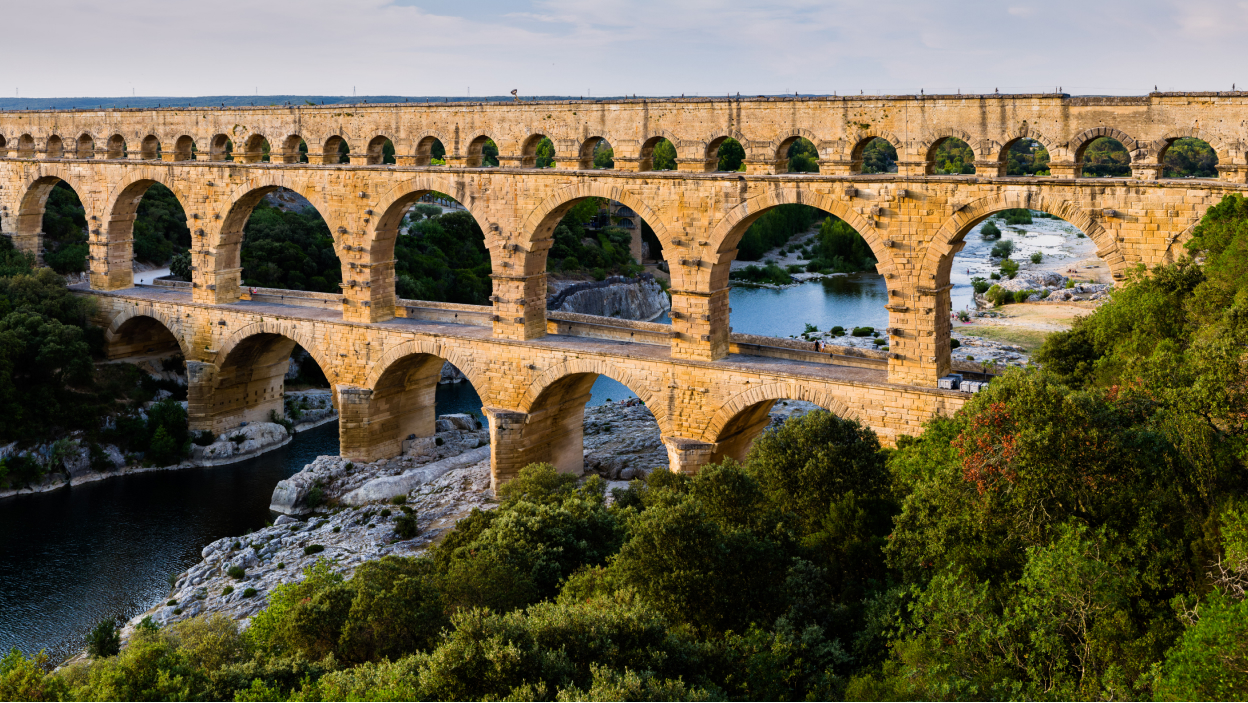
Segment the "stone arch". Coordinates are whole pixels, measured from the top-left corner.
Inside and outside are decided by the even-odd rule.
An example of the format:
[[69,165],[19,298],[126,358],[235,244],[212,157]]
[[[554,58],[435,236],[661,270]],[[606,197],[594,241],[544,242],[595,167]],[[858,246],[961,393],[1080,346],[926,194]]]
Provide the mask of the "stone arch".
[[[487,143],[493,141],[498,148],[500,142],[485,130],[475,130],[468,133],[462,142],[466,167],[473,168],[485,168],[483,151]],[[442,140],[445,148],[447,142]]]
[[435,130],[425,130],[417,135],[414,141],[415,147],[415,166],[431,166],[432,157],[432,149],[435,141],[441,144],[446,153],[450,154],[448,144],[454,144],[443,134]]
[[1136,139],[1121,131],[1110,127],[1098,127],[1083,131],[1070,139],[1067,144],[1068,151],[1072,159],[1078,164],[1082,164],[1084,151],[1091,142],[1101,137],[1110,137],[1120,142],[1127,150],[1133,163],[1143,156],[1141,152],[1142,146]]
[[140,146],[140,155],[142,160],[155,160],[160,158],[161,154],[161,144],[157,136],[149,134],[142,139]]
[[784,383],[775,383],[753,386],[729,399],[711,419],[703,431],[703,440],[714,445],[710,460],[713,464],[729,458],[741,461],[754,441],[770,423],[769,413],[776,400],[799,400],[813,403],[842,418],[859,419],[858,413],[836,394],[829,390],[812,387],[798,381]]
[[46,138],[44,156],[48,159],[60,159],[64,157],[64,143],[59,135],[54,134]]
[[[543,133],[534,133],[525,137],[521,143],[520,164],[520,168],[536,168],[536,150],[544,139],[550,139],[549,136]],[[557,149],[552,155],[553,162],[558,164],[559,156]],[[552,139],[552,146],[555,141]]]
[[404,342],[387,350],[378,361],[373,364],[364,384],[366,388],[373,389],[384,374],[397,362],[412,355],[425,354],[438,357],[450,363],[460,370],[483,399],[489,395],[489,378],[474,360],[453,349],[434,342],[416,340]]
[[37,173],[24,184],[16,213],[14,230],[11,234],[14,246],[20,251],[42,257],[43,216],[48,198],[58,183],[63,181],[75,191],[83,205],[88,225],[94,225],[93,217],[98,217],[95,207],[97,201],[91,197],[93,190],[80,180],[81,171],[71,170],[67,165],[59,163],[47,163],[40,166]]
[[991,196],[972,202],[948,218],[934,236],[921,265],[919,280],[932,282],[933,286],[938,288],[946,285],[954,256],[961,248],[960,244],[968,232],[977,224],[994,213],[1005,209],[1022,208],[1043,211],[1069,222],[1084,231],[1098,246],[1097,256],[1108,263],[1116,278],[1126,264],[1115,239],[1088,211],[1073,203],[1030,191],[1012,191]]
[[817,136],[810,130],[803,128],[792,128],[779,134],[772,139],[770,143],[772,150],[771,157],[777,159],[783,159],[787,158],[787,150],[796,141],[803,138],[815,145],[817,149],[820,142]]
[[665,130],[660,130],[648,133],[640,142],[638,157],[638,171],[653,171],[653,150],[658,143],[665,140],[671,143],[674,149],[679,142],[673,134]]
[[173,161],[187,161],[192,159],[195,148],[195,142],[194,138],[188,135],[181,135],[174,141]]
[[889,131],[872,128],[866,130],[859,127],[854,136],[845,142],[848,150],[842,153],[842,159],[850,161],[850,174],[862,174],[865,148],[877,138],[883,139],[892,145],[897,152],[899,159],[904,151],[903,142]]
[[[525,262],[525,275],[541,273],[546,270],[546,248],[536,247],[537,243],[551,239],[554,230],[561,218],[577,202],[587,197],[598,197],[617,201],[633,209],[646,223],[650,224],[665,251],[671,251],[672,238],[661,216],[644,201],[632,192],[594,180],[583,180],[560,189],[540,203],[523,221],[518,234],[521,246],[531,253]],[[496,248],[491,246],[492,256],[497,254]],[[540,255],[533,255],[540,248]]]
[[593,168],[594,151],[596,150],[599,142],[605,142],[614,149],[615,143],[606,135],[600,134],[596,134],[582,139],[575,149],[577,156],[576,160],[578,169],[583,170],[588,170]]
[[36,145],[33,136],[28,133],[24,133],[17,140],[17,158],[34,158]]
[[257,133],[252,133],[246,139],[243,144],[243,149],[241,153],[236,153],[235,156],[245,163],[260,163],[265,157],[264,146],[269,145],[271,151],[271,144],[263,134]]
[[374,209],[382,214],[377,217],[369,234],[369,245],[374,261],[386,261],[393,258],[393,247],[399,225],[409,207],[428,192],[435,191],[450,195],[470,213],[485,233],[488,248],[494,233],[489,218],[476,199],[465,193],[463,181],[448,174],[444,175],[436,172],[416,175],[407,181],[396,185],[376,199]]
[[384,162],[384,147],[386,142],[390,142],[393,148],[394,142],[390,137],[384,134],[378,134],[371,139],[367,144],[366,149],[366,163],[369,165],[382,165]]
[[[739,130],[726,129],[718,129],[709,134],[707,139],[701,142],[704,146],[702,156],[705,160],[705,172],[713,172],[717,170],[719,158],[718,150],[726,140],[733,139],[740,144],[745,152],[745,159],[750,159],[752,155],[749,148],[749,142]],[[678,156],[679,154],[679,146],[677,142],[672,143],[678,146]]]
[[[189,199],[176,179],[168,179],[168,171],[154,166],[143,166],[134,173],[128,174],[129,180],[114,187],[105,199],[102,217],[105,226],[101,228],[106,243],[131,241],[133,237],[133,227],[139,204],[150,187],[158,183],[168,188],[173,192],[184,212],[189,215],[191,211],[188,205]],[[124,283],[127,273],[132,277],[128,279],[132,285],[133,257],[133,247],[127,248],[124,262],[116,259],[109,247],[110,286]]]
[[[715,225],[710,234],[707,252],[716,252],[721,260],[727,254],[735,252],[735,247],[750,225],[767,210],[779,205],[792,204],[805,204],[827,212],[843,220],[857,231],[868,244],[879,265],[878,270],[882,272],[891,271],[894,266],[890,251],[872,222],[866,219],[847,203],[830,194],[812,192],[796,187],[780,187],[759,194],[732,209]],[[722,282],[716,283],[718,279],[712,274],[712,284],[715,289],[726,285],[729,260],[724,260],[716,266],[723,269]],[[675,286],[675,269],[673,269],[673,286]]]
[[1003,176],[1010,150],[1017,141],[1024,139],[1035,141],[1041,144],[1049,154],[1051,162],[1058,151],[1058,146],[1053,140],[1042,134],[1031,129],[1027,124],[1023,123],[1014,133],[1003,135],[1001,142],[994,142],[990,145],[993,153],[992,159],[997,163]]
[[[306,180],[306,176],[283,169],[256,169],[255,176],[237,187],[218,202],[226,205],[219,228],[215,234],[215,241],[206,242],[207,246],[216,250],[216,256],[210,260],[215,271],[202,273],[194,278],[201,285],[207,285],[207,273],[213,277],[218,288],[216,298],[221,301],[231,301],[237,297],[242,279],[241,249],[246,224],[254,209],[266,195],[280,188],[291,190],[308,200],[325,221],[334,240],[336,254],[341,246],[342,233],[331,216],[334,212],[321,190]],[[221,277],[222,272],[228,272],[228,277]],[[196,235],[196,230],[192,230],[192,240]]]
[[316,338],[304,332],[299,322],[288,322],[272,319],[264,319],[241,328],[230,334],[222,343],[213,360],[219,368],[223,368],[231,353],[241,344],[251,337],[264,334],[283,337],[292,341],[304,349],[321,368],[328,378],[332,372],[335,377],[339,374],[337,368],[330,363],[332,360],[317,342]]
[[[1160,166],[1164,164],[1165,155],[1174,142],[1180,139],[1187,138],[1199,139],[1207,144],[1214,151],[1218,164],[1230,164],[1232,160],[1232,152],[1225,142],[1216,136],[1204,132],[1197,127],[1172,130],[1168,132],[1162,137],[1145,146],[1144,151],[1148,163],[1155,163]],[[1156,176],[1163,177],[1160,169]]]
[[90,132],[84,132],[76,139],[76,157],[82,159],[91,159],[95,157],[94,139]]
[[106,151],[107,149],[106,158],[111,159],[121,159],[126,157],[127,153],[127,146],[124,137],[120,134],[114,134],[107,139]]
[[[179,319],[170,317],[160,308],[149,302],[140,302],[139,304],[127,307],[113,318],[104,332],[107,358],[113,359],[131,355],[128,349],[117,349],[117,344],[126,339],[126,332],[144,334],[150,331],[141,328],[137,330],[129,329],[145,320],[149,320],[172,336],[184,357],[190,358],[191,354],[190,346],[181,333],[182,325]],[[141,338],[134,343],[141,344],[145,342]]]
[[350,154],[350,144],[341,134],[331,134],[325,140],[322,146],[321,157],[319,163],[328,164],[337,164],[342,163],[342,147],[345,143],[347,150],[346,154]]
[[270,161],[284,163],[299,163],[308,159],[308,155],[300,152],[300,147],[306,143],[302,136],[297,133],[290,133],[282,140],[280,151],[276,151],[271,148]]
[[215,161],[224,160],[233,157],[233,143],[229,136],[223,133],[220,133],[213,136],[210,141],[210,159]]
[[604,360],[591,358],[578,358],[566,360],[549,368],[535,378],[530,384],[519,405],[522,412],[533,412],[544,394],[563,379],[582,374],[604,375],[622,384],[638,396],[654,416],[661,430],[666,430],[667,418],[666,406],[660,400],[652,389],[625,369]]
[[957,139],[968,145],[974,157],[979,158],[984,156],[991,150],[991,146],[985,143],[985,140],[976,140],[969,133],[957,128],[947,127],[928,131],[918,145],[917,154],[923,161],[925,174],[932,175],[934,170],[934,161],[935,153],[941,144],[949,139]]
[[[624,369],[604,360],[589,358],[568,359],[548,369],[535,379],[520,402],[520,411],[525,414],[519,442],[510,441],[518,450],[517,455],[504,462],[495,461],[494,467],[496,480],[508,473],[508,464],[514,464],[514,470],[533,462],[550,462],[558,471],[579,474],[584,471],[584,416],[592,387],[600,375],[604,375],[624,385],[637,395],[653,415],[662,436],[668,435],[668,417],[664,406],[652,389]],[[500,448],[491,448],[497,454]]]

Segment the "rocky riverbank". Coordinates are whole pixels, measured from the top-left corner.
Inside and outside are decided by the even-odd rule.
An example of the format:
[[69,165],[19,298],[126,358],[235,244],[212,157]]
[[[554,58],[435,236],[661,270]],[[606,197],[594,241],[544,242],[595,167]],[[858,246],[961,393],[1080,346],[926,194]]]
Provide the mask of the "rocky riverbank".
[[610,277],[602,281],[551,280],[548,284],[547,309],[623,319],[648,321],[656,319],[670,309],[670,299],[656,279],[648,273],[635,278]]
[[[280,584],[302,579],[304,569],[324,558],[335,572],[350,576],[360,564],[389,555],[417,556],[476,508],[489,510],[495,505],[490,485],[489,432],[469,415],[439,416],[435,436],[409,443],[403,456],[360,465],[340,457],[321,456],[275,488],[272,509],[283,513],[270,525],[246,535],[221,538],[203,547],[201,561],[175,578],[168,600],[127,622],[122,635],[127,637],[145,616],[162,625],[207,613],[222,613],[245,624],[268,603],[268,595]],[[615,488],[669,464],[654,418],[638,399],[587,408],[584,427],[586,475],[602,475]],[[779,401],[771,411],[774,426],[818,408],[802,401]]]
[[291,425],[268,422],[251,422],[216,436],[207,444],[192,443],[188,459],[173,465],[155,466],[147,465],[140,454],[124,454],[117,446],[110,444],[99,445],[93,456],[92,447],[84,432],[75,432],[55,443],[47,443],[20,449],[16,442],[0,447],[0,458],[22,455],[33,458],[48,471],[39,483],[0,490],[0,498],[51,491],[120,476],[228,464],[250,459],[289,443],[293,432],[306,430],[337,419],[329,390],[289,391],[285,396],[286,413]]

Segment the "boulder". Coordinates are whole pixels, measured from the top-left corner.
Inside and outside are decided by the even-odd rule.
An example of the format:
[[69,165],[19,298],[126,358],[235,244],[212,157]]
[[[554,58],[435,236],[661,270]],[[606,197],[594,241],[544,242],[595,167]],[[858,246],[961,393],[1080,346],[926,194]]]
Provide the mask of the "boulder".
[[475,431],[477,428],[477,423],[475,418],[468,414],[458,413],[439,416],[436,421],[435,426],[437,432],[460,431]]
[[257,453],[289,441],[290,435],[282,425],[268,422],[255,422],[239,428],[228,431],[219,436],[213,444],[206,446],[192,445],[192,460],[209,464]]
[[343,496],[342,502],[349,505],[359,506],[371,502],[388,500],[395,496],[408,494],[417,487],[435,479],[451,470],[466,467],[490,459],[490,449],[488,445],[461,454],[406,471],[402,475],[381,477],[370,481]]

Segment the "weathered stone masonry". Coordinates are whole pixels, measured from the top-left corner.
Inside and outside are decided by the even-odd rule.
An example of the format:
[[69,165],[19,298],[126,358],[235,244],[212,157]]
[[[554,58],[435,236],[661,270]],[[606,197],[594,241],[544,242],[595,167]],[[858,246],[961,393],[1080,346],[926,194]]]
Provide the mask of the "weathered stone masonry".
[[[152,183],[163,183],[179,197],[192,230],[193,289],[152,309],[182,345],[191,368],[193,417],[204,427],[263,417],[280,406],[280,373],[295,342],[316,353],[323,367],[339,375],[344,447],[361,458],[395,452],[403,435],[427,431],[430,363],[392,351],[407,343],[437,346],[424,352],[481,369],[473,382],[491,409],[496,471],[505,476],[519,462],[552,457],[565,466],[579,465],[580,411],[596,368],[639,374],[677,466],[694,467],[712,455],[739,454],[762,426],[756,405],[733,406],[734,398],[757,396],[761,387],[820,397],[862,417],[886,436],[918,430],[912,419],[951,409],[954,399],[931,389],[949,369],[949,269],[967,231],[992,212],[1017,206],[1047,211],[1084,229],[1118,278],[1131,266],[1170,261],[1205,210],[1227,193],[1248,189],[1245,140],[1248,94],[1155,94],[1138,98],[1081,99],[1050,95],[458,104],[0,113],[0,229],[25,250],[40,253],[43,206],[52,187],[62,180],[73,186],[88,210],[91,288],[101,293],[131,289],[132,223],[139,200]],[[851,395],[829,395],[831,381],[807,381],[794,366],[731,355],[728,268],[744,230],[768,207],[804,202],[842,217],[866,238],[888,283],[890,351],[887,368],[856,379]],[[672,326],[660,344],[622,345],[555,335],[544,309],[546,258],[555,224],[576,201],[591,196],[620,201],[640,214],[659,236],[672,273]],[[484,311],[485,328],[396,319],[393,244],[405,209],[430,190],[448,193],[464,204],[485,230],[493,264],[493,307]],[[263,195],[281,186],[299,192],[323,214],[336,240],[344,282],[341,298],[318,301],[322,311],[272,306],[268,319],[240,299],[240,247],[244,223]],[[1200,136],[1218,151],[1221,180],[1160,180],[1160,159],[1174,138]],[[1132,179],[1076,179],[1084,147],[1101,135],[1115,136],[1132,152]],[[1052,157],[1053,178],[1002,177],[1008,146],[1021,137],[1043,142]],[[931,153],[951,135],[966,140],[976,153],[976,176],[931,176]],[[861,175],[861,148],[877,135],[898,146],[899,174]],[[819,149],[821,174],[786,174],[783,153],[798,136],[809,138]],[[715,149],[730,135],[747,147],[746,173],[713,173]],[[651,172],[649,150],[660,137],[677,145],[679,171]],[[112,330],[117,345],[145,346],[158,331],[147,322]],[[599,137],[615,148],[617,170],[584,171]],[[556,143],[557,169],[531,169],[534,145],[544,134]],[[100,296],[109,324],[119,323],[130,292]],[[503,168],[479,168],[484,139],[497,142]],[[448,167],[428,166],[429,147],[435,137],[447,148]],[[591,344],[575,366],[553,349]],[[398,165],[380,164],[384,139],[396,146]],[[351,147],[350,165],[333,163],[341,139]],[[307,144],[311,163],[297,163],[300,140]],[[883,396],[909,399],[904,408],[889,406]],[[469,332],[470,346],[446,341]],[[763,364],[771,375],[739,369]]]

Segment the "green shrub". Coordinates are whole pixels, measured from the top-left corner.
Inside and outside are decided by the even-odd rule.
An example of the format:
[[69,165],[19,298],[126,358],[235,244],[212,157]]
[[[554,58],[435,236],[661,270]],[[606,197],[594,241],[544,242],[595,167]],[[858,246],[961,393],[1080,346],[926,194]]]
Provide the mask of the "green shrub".
[[974,292],[977,294],[983,294],[992,286],[983,277],[975,277],[971,279]]
[[873,327],[865,326],[867,327],[855,327],[852,331],[852,336],[857,337],[865,337],[873,335],[875,331]]
[[831,328],[830,333],[833,336],[840,336],[846,333],[844,327],[838,325]]
[[246,574],[244,568],[240,566],[231,566],[227,571],[227,575],[236,580],[240,580],[244,578]]
[[1017,275],[1019,268],[1019,264],[1011,259],[1006,259],[1001,262],[1000,267],[1002,273],[1010,279],[1012,279]]
[[407,495],[396,495],[391,498],[389,502],[394,505],[404,505],[407,501]]
[[172,600],[167,601],[166,605],[169,606],[177,606],[179,602],[175,599],[170,599]]
[[1014,251],[1015,246],[1013,240],[1001,240],[996,243],[990,252],[990,258],[1006,259],[1010,257]]
[[1032,224],[1033,220],[1030,209],[1018,208],[1016,209],[1010,209],[1001,211],[998,215],[1009,225],[1013,225]]
[[279,562],[276,568],[280,569],[284,569],[286,567],[285,566],[284,562]]
[[950,343],[950,348],[955,349],[960,348],[961,344],[959,340],[951,338]]
[[243,591],[242,596],[244,598],[251,598],[257,594],[256,588],[248,587]]
[[339,533],[341,530],[341,526],[334,526],[331,531],[334,533]]
[[985,222],[981,229],[981,238],[987,240],[1000,238],[1001,234],[1001,231],[997,225],[990,220]]
[[1000,280],[1001,276],[998,272],[990,272],[989,278],[992,280]]
[[385,518],[385,517],[389,517],[391,515],[391,511],[388,509],[384,509],[380,511],[379,516]]
[[310,555],[320,553],[325,549],[323,545],[315,544],[311,544],[304,547],[303,552],[306,555]]
[[120,632],[113,619],[107,619],[98,623],[86,636],[87,650],[89,655],[94,658],[102,658],[116,656],[120,651],[121,647]]
[[232,585],[227,585],[223,590],[221,594],[223,597],[229,595],[233,593],[235,589]]
[[304,505],[310,509],[313,509],[320,506],[325,501],[324,490],[319,484],[309,489],[303,500]]
[[1034,252],[1030,257],[1031,262],[1034,264],[1039,264],[1043,261],[1043,256],[1041,252]]
[[1011,292],[1004,289],[997,285],[992,285],[985,294],[985,298],[991,303],[998,306],[1007,304],[1013,301],[1013,296]]
[[1024,303],[1032,295],[1037,292],[1033,290],[1022,290],[1013,292],[1014,303]]

